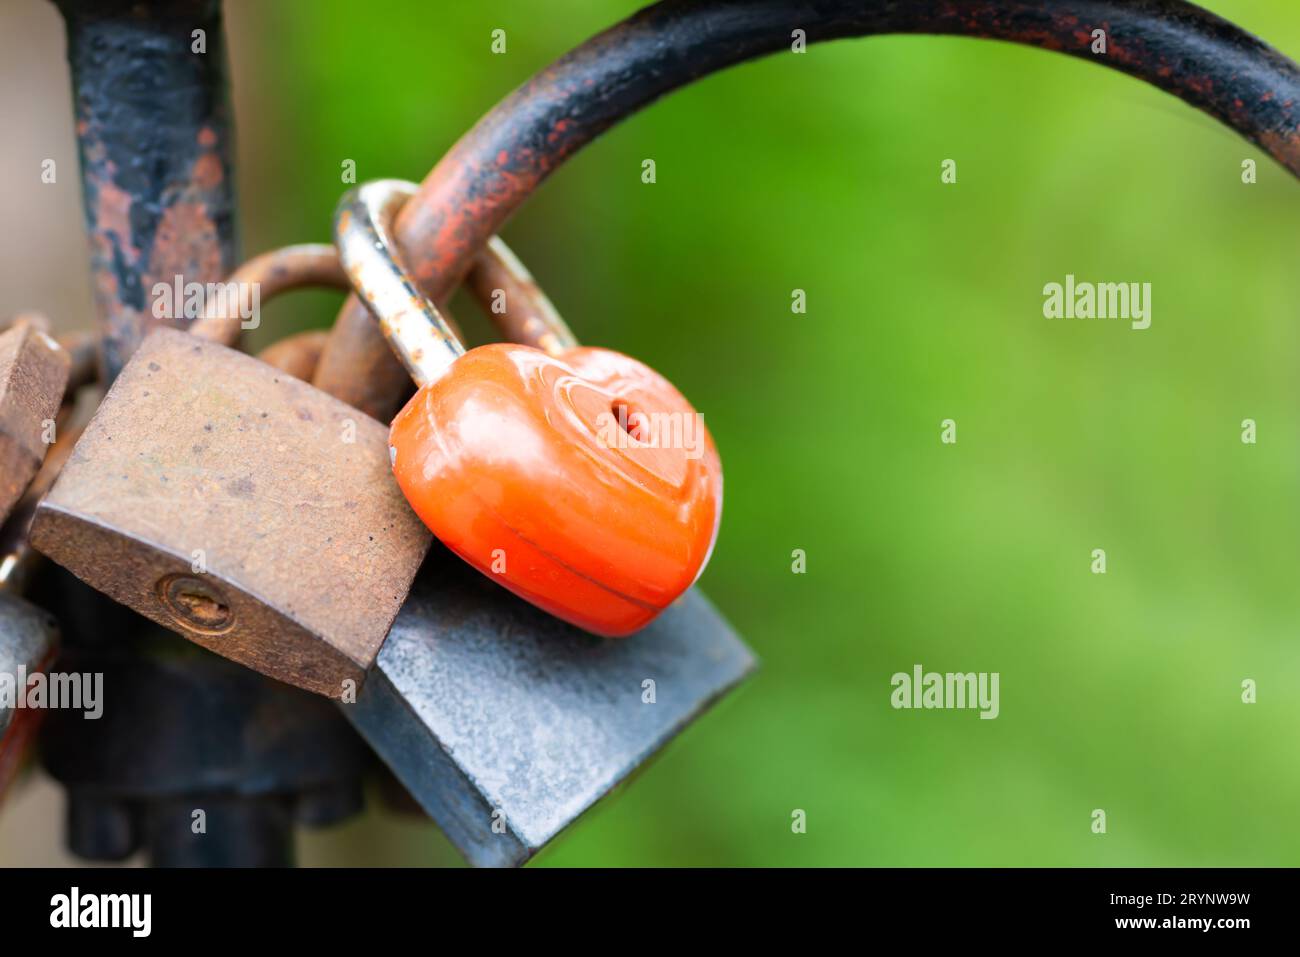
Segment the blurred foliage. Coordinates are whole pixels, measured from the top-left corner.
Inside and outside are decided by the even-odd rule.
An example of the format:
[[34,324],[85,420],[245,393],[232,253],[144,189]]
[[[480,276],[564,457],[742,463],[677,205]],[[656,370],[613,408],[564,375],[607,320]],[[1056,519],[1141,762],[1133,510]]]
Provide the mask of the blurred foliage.
[[[1105,68],[1036,50],[958,38],[886,37],[824,45],[742,66],[682,90],[621,125],[556,173],[504,232],[584,340],[628,351],[668,374],[705,414],[726,462],[727,500],[719,545],[702,585],[763,657],[763,671],[546,852],[544,864],[759,865],[1287,865],[1300,856],[1293,810],[1300,793],[1300,651],[1294,562],[1300,526],[1294,493],[1300,478],[1297,183],[1258,150],[1176,100]],[[613,0],[455,3],[229,0],[236,59],[246,251],[326,236],[344,158],[356,159],[360,177],[420,177],[478,116],[547,62],[636,8]],[[1001,672],[1001,717],[981,722],[972,711],[892,711],[888,679],[918,662],[928,669]],[[1153,326],[1044,320],[1041,287],[1069,273],[1086,280],[1152,282]],[[1300,56],[1300,18],[1285,0],[1225,0],[1209,7]],[[431,827],[415,827],[362,859],[437,863],[454,857]],[[287,300],[273,329],[328,322],[339,299]],[[939,421],[957,420],[959,444],[940,445]],[[1089,573],[1091,549],[1107,549],[1109,574]],[[940,185],[941,159],[958,161],[958,184]],[[1259,159],[1259,184],[1241,184],[1240,163]],[[1259,421],[1259,444],[1240,443],[1244,417]],[[507,30],[508,54],[490,54],[490,30]],[[1107,810],[1109,834],[1090,833],[1091,809]],[[808,314],[791,315],[792,289],[807,289]],[[1242,679],[1258,681],[1258,704],[1240,703]],[[793,548],[807,550],[808,574],[791,574]],[[641,184],[644,157],[657,160],[658,183]],[[808,812],[807,834],[790,833],[794,808]]]

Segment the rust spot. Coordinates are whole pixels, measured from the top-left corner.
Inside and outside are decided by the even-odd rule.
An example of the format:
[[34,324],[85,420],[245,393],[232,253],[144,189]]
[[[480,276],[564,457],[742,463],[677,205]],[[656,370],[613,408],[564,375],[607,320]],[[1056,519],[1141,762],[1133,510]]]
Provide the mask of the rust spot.
[[194,163],[192,178],[194,183],[199,189],[208,190],[214,189],[219,186],[224,178],[224,172],[220,158],[214,153],[206,153],[199,156]]
[[1260,142],[1270,154],[1279,159],[1290,170],[1296,175],[1300,175],[1300,132],[1294,130],[1287,134],[1270,132],[1260,137]]
[[138,258],[139,252],[133,241],[130,217],[133,200],[131,195],[110,181],[104,181],[97,184],[97,205],[95,211],[95,228],[101,232],[116,237],[119,248],[133,259]]
[[181,201],[174,203],[163,212],[156,234],[147,269],[142,279],[145,290],[150,291],[156,283],[171,285],[179,275],[187,282],[214,281],[223,275],[223,251],[217,236],[217,227],[208,214],[206,205],[200,202]]
[[183,628],[214,636],[228,632],[235,624],[235,617],[230,603],[213,583],[191,575],[168,575],[158,581],[155,587],[155,593],[168,616]]

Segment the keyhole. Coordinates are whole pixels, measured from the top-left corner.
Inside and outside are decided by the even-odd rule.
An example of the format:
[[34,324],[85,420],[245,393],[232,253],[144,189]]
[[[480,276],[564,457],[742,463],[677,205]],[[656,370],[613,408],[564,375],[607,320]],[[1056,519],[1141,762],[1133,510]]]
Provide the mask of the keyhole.
[[234,623],[234,613],[229,603],[218,589],[208,582],[193,576],[181,575],[169,575],[158,581],[157,590],[160,599],[169,615],[185,628],[209,635],[220,635],[230,630]]
[[611,411],[623,432],[636,442],[646,442],[646,418],[644,413],[636,410],[626,402],[621,400],[615,400],[611,406]]

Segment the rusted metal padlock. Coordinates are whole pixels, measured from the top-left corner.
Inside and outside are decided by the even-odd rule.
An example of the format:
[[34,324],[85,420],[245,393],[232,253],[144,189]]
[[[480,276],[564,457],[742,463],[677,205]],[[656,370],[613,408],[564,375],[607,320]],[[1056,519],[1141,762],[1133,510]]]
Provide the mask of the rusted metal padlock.
[[[172,633],[99,595],[60,569],[45,569],[31,598],[58,612],[64,639],[55,666],[60,672],[102,674],[109,704],[98,721],[83,721],[79,713],[62,710],[46,713],[39,742],[42,765],[66,790],[66,842],[73,854],[90,860],[117,861],[139,852],[154,866],[288,866],[293,860],[293,826],[327,826],[360,811],[364,803],[362,786],[374,759],[335,707],[322,698],[265,678],[196,646],[179,645]],[[192,831],[194,809],[203,809],[207,831]],[[67,449],[62,440],[51,451],[47,464]]]
[[4,520],[38,470],[55,436],[51,427],[62,402],[70,373],[71,361],[69,355],[42,327],[43,323],[33,317],[20,317],[8,330],[0,334],[0,521]]
[[408,500],[437,537],[463,559],[516,594],[571,623],[596,634],[620,638],[643,628],[698,580],[712,552],[721,517],[723,468],[703,419],[666,379],[636,360],[611,350],[573,348],[558,354],[515,344],[493,344],[466,351],[399,261],[390,230],[397,210],[417,190],[414,184],[391,180],[364,184],[342,197],[335,218],[336,241],[353,285],[420,388],[391,424],[390,443],[394,473]]
[[[148,336],[117,379],[37,513],[31,535],[35,547],[110,597],[219,654],[306,689],[337,698],[362,681],[429,546],[430,536],[407,506],[388,469],[386,431],[381,425],[290,375],[216,342],[237,340],[241,317],[219,309],[193,324],[193,334],[160,328]],[[224,306],[248,284],[263,302],[284,289],[318,280],[319,246],[294,248],[254,259],[231,275]]]

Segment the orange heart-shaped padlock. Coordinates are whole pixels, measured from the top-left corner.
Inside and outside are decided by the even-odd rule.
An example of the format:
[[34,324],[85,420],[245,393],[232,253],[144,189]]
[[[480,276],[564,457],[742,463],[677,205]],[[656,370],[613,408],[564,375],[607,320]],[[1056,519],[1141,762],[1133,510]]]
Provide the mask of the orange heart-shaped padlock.
[[671,384],[635,359],[601,349],[576,349],[557,359],[529,346],[495,344],[472,349],[437,380],[421,388],[394,420],[390,435],[396,479],[416,513],[446,546],[517,594],[561,618],[600,635],[625,635],[641,628],[694,583],[710,555],[720,518],[721,468],[716,450],[697,414]]
[[720,458],[700,415],[667,380],[642,363],[616,352],[591,347],[546,351],[526,345],[492,344],[465,352],[432,305],[420,295],[394,255],[389,230],[392,216],[415,186],[382,180],[345,195],[335,220],[336,239],[351,280],[421,387],[391,424],[390,443],[394,473],[408,501],[430,530],[459,556],[512,591],[554,615],[597,634],[621,637],[642,628],[693,584],[705,567],[716,539],[721,514],[722,478]]

